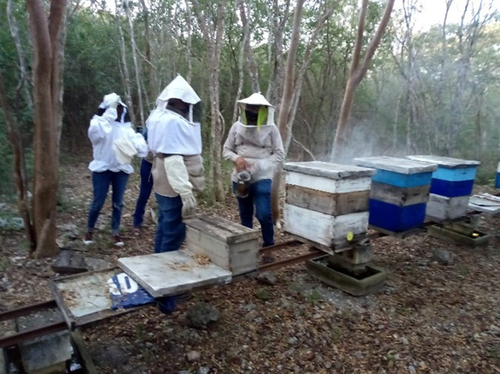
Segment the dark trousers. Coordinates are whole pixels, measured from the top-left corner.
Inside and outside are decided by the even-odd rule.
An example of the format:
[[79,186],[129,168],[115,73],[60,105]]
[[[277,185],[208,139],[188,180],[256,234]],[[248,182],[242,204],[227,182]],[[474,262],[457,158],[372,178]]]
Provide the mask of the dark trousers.
[[112,215],[111,228],[113,234],[118,234],[121,219],[123,203],[123,198],[129,176],[127,173],[121,172],[113,172],[108,170],[103,172],[92,172],[93,194],[93,201],[89,212],[87,230],[91,232],[93,231],[100,212],[105,202],[110,184],[112,187]]
[[[238,202],[241,222],[242,225],[253,229],[253,222],[254,210],[256,217],[261,224],[261,228],[263,240],[263,246],[267,246],[274,245],[274,227],[271,209],[271,191],[272,179],[264,179],[251,184],[249,188],[249,195],[245,198],[237,198]],[[233,191],[236,191],[236,183],[233,182]]]
[[[182,219],[182,201],[179,196],[174,198],[162,196],[158,194],[155,194],[159,210],[159,214],[154,249],[154,253],[160,253],[179,250],[185,238],[186,232],[186,227]],[[160,311],[166,314],[172,313],[175,309],[177,304],[178,296],[169,296],[157,299]]]
[[141,164],[140,171],[140,175],[141,179],[139,196],[136,203],[135,211],[133,217],[133,223],[134,227],[142,227],[145,212],[145,208],[150,197],[153,186],[153,180],[151,172],[152,164],[144,159],[142,159]]

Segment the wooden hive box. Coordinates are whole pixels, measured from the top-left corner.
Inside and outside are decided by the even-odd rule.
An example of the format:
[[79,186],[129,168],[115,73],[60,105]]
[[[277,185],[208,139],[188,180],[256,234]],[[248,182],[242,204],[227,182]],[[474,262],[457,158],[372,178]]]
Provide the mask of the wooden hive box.
[[347,235],[350,231],[355,235],[361,235],[367,232],[368,224],[368,207],[371,176],[375,170],[353,166],[314,161],[308,162],[285,163],[284,168],[286,172],[286,201],[284,209],[284,230],[287,232],[311,242],[329,253],[334,253],[336,249],[342,248],[348,245]]
[[436,221],[442,221],[458,219],[466,215],[470,196],[472,192],[474,181],[480,162],[477,161],[427,155],[413,155],[406,158],[418,161],[437,164],[438,168],[432,175],[429,201],[427,205],[426,217]]
[[378,171],[372,178],[369,209],[369,222],[371,226],[382,231],[387,231],[395,233],[407,231],[421,226],[425,220],[426,204],[428,200],[432,174],[436,169],[438,165],[393,157],[382,156],[378,157],[359,158],[354,160],[357,165],[374,168]]
[[204,215],[188,219],[185,222],[187,227],[186,238],[186,248],[198,254],[204,255],[208,256],[215,265],[232,272],[233,276],[254,271],[257,269],[260,244],[259,243],[260,231],[248,228],[223,218],[213,215]]

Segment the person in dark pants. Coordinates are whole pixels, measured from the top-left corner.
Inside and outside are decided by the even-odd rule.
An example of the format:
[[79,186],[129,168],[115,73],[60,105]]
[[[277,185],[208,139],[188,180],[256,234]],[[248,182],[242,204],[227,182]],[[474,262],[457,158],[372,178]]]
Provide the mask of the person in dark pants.
[[[152,168],[153,156],[150,151],[147,156],[141,160],[140,172],[140,176],[141,180],[140,185],[140,190],[135,209],[133,216],[133,222],[134,228],[139,229],[142,227],[144,219],[145,209],[153,188],[153,180],[151,172]],[[147,127],[143,133],[144,138],[147,142]]]
[[[153,186],[159,210],[157,229],[154,247],[154,252],[159,253],[179,250],[185,238],[186,226],[182,219],[195,213],[197,205],[194,192],[202,190],[204,186],[204,172],[201,154],[202,150],[201,131],[200,123],[195,120],[193,107],[201,101],[193,89],[179,74],[163,91],[157,100],[157,107],[151,114],[147,121],[148,135],[148,145],[154,156],[152,171],[153,177]],[[161,312],[168,313],[174,310],[177,300],[177,296],[160,299],[158,303]]]
[[[274,227],[271,209],[271,188],[273,175],[276,167],[282,163],[284,158],[283,144],[278,130],[274,123],[274,109],[261,93],[255,93],[249,97],[239,101],[240,107],[240,119],[234,123],[230,130],[223,149],[223,157],[235,163],[234,171],[232,177],[234,191],[236,192],[238,180],[245,174],[249,178],[248,182],[249,186],[244,196],[237,194],[240,216],[242,225],[252,229],[254,213],[260,223],[264,247],[274,245]],[[269,255],[265,262],[275,261]]]
[[112,215],[111,228],[114,245],[123,246],[124,244],[119,235],[119,229],[123,204],[123,198],[129,175],[134,171],[131,164],[132,158],[136,154],[143,158],[147,153],[147,145],[142,135],[135,133],[130,122],[127,107],[117,94],[113,93],[105,96],[97,112],[92,118],[88,131],[88,135],[93,147],[93,160],[88,166],[92,172],[93,194],[93,201],[90,208],[87,226],[87,231],[83,240],[86,245],[93,243],[93,234],[96,222],[106,199],[110,184],[112,188]]

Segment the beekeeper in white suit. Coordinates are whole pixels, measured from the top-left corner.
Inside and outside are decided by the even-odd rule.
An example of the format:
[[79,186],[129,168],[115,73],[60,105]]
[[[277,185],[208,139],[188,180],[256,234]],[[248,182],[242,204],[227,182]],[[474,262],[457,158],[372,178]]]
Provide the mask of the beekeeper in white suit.
[[[239,101],[240,117],[231,128],[223,148],[223,157],[233,162],[235,166],[232,177],[233,189],[237,191],[237,184],[242,175],[250,176],[249,185],[245,196],[237,195],[241,220],[241,224],[252,229],[254,212],[261,225],[263,241],[263,246],[270,246],[274,244],[274,229],[271,208],[271,188],[274,171],[283,162],[284,152],[282,140],[278,129],[274,123],[274,108],[261,93],[254,93],[249,97]],[[273,261],[270,257],[266,261]]]
[[93,201],[89,212],[87,230],[84,239],[84,244],[91,244],[93,240],[93,234],[96,222],[106,198],[110,184],[112,187],[112,216],[111,227],[114,246],[124,246],[119,233],[124,194],[129,176],[133,171],[131,163],[133,156],[145,157],[147,153],[147,145],[142,135],[135,132],[132,127],[127,107],[115,92],[105,96],[96,113],[91,120],[88,131],[88,135],[93,147],[93,159],[88,168],[92,171],[93,195]]
[[194,90],[182,76],[178,75],[163,91],[157,99],[157,107],[151,114],[147,121],[148,141],[149,148],[155,156],[152,169],[154,190],[159,209],[159,215],[154,249],[156,253],[178,250],[184,241],[186,229],[182,218],[194,214],[197,206],[194,192],[204,189],[204,172],[202,158],[202,145],[200,124],[194,117],[195,107],[201,100]]

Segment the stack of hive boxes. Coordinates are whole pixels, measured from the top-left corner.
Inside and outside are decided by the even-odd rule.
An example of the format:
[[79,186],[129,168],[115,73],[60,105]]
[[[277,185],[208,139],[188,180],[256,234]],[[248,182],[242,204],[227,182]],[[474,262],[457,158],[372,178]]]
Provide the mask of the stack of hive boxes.
[[376,173],[372,178],[369,208],[369,222],[372,227],[381,231],[387,231],[391,233],[401,233],[421,226],[425,220],[426,204],[428,199],[432,174],[436,169],[438,165],[392,157],[381,156],[377,157],[359,158],[354,160],[357,165],[376,169]]
[[309,162],[285,163],[284,168],[286,172],[286,201],[284,209],[284,227],[285,231],[311,242],[329,253],[335,253],[336,249],[346,247],[354,237],[364,236],[368,227],[368,208],[371,177],[375,171],[371,169],[353,166],[314,161]]
[[439,221],[454,220],[462,217],[466,215],[468,207],[470,195],[471,195],[477,170],[480,162],[476,161],[434,156],[429,155],[419,156],[407,156],[410,159],[439,165],[437,169],[432,176],[429,201],[427,205],[427,215],[430,219]]

